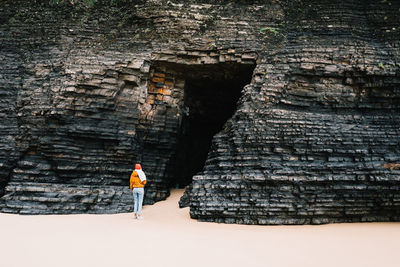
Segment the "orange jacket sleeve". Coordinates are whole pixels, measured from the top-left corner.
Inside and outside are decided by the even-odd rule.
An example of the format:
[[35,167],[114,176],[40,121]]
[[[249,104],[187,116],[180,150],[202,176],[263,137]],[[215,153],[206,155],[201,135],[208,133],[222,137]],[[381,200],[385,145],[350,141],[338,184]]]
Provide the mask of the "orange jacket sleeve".
[[134,176],[133,171],[130,177],[130,189],[133,190],[134,178]]

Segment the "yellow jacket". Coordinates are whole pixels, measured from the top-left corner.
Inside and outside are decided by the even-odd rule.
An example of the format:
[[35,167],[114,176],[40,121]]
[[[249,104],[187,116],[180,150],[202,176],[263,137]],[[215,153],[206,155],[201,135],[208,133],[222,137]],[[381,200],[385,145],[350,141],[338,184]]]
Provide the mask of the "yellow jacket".
[[144,188],[145,185],[147,181],[145,179],[142,183],[136,171],[133,171],[130,177],[130,189],[133,190],[133,188]]

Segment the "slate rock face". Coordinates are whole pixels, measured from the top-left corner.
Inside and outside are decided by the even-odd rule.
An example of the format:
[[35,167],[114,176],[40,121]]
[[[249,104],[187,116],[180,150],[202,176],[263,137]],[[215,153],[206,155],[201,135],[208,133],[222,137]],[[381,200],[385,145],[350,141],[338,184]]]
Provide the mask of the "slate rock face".
[[293,224],[366,221],[398,221],[400,217],[399,188],[400,171],[393,168],[388,170],[386,162],[400,162],[399,93],[399,68],[395,64],[399,59],[398,18],[382,25],[379,16],[394,17],[393,11],[371,3],[362,8],[362,3],[344,3],[340,6],[320,2],[313,2],[314,15],[303,17],[289,24],[286,45],[273,56],[261,60],[254,73],[253,83],[246,87],[235,115],[222,131],[214,137],[211,149],[203,172],[193,178],[193,188],[190,194],[191,217],[206,221],[253,224]]
[[67,4],[55,7],[49,4],[32,5],[27,1],[6,1],[1,12],[0,124],[0,211],[25,214],[80,213],[110,213],[131,211],[132,198],[128,186],[130,173],[135,162],[141,162],[149,179],[144,204],[152,204],[167,197],[171,186],[188,186],[182,205],[189,205],[191,217],[205,221],[252,224],[292,224],[367,221],[398,221],[400,217],[400,106],[400,23],[398,17],[400,4],[369,1],[258,1],[251,2],[209,1],[142,1],[135,3],[99,1],[91,8]]

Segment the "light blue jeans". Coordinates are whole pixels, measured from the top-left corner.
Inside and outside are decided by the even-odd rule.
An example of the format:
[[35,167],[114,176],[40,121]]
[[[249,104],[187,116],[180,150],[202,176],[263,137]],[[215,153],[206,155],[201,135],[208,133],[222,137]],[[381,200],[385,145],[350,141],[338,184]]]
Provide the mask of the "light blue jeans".
[[143,199],[144,195],[144,188],[133,188],[134,207],[133,213],[140,215],[142,210]]

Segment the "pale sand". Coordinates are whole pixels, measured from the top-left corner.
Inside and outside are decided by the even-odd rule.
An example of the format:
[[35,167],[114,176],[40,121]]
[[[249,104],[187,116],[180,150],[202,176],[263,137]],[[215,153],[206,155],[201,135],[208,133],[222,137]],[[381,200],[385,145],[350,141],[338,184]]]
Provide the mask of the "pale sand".
[[0,214],[0,267],[63,266],[71,267],[130,266],[183,266],[187,267],[196,266],[206,267],[221,266],[231,267],[266,266],[282,267],[289,266],[304,266],[333,267],[346,266],[375,267],[400,266],[399,256],[400,248],[400,223],[333,224],[318,226],[255,226],[203,223],[190,219],[188,208],[179,209],[177,204],[183,190],[174,190],[168,200],[144,208],[144,221],[134,220],[132,214],[102,215],[73,215],[27,216]]

